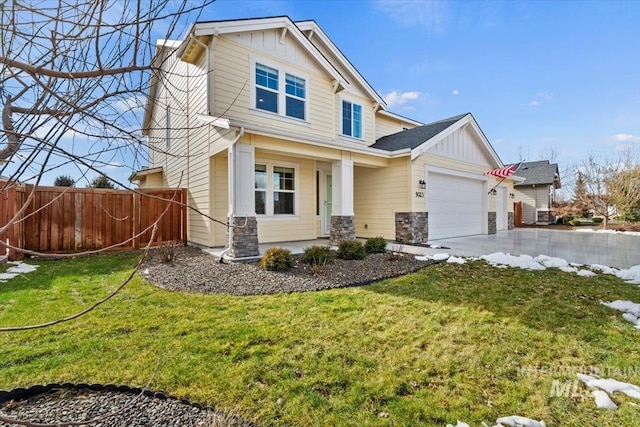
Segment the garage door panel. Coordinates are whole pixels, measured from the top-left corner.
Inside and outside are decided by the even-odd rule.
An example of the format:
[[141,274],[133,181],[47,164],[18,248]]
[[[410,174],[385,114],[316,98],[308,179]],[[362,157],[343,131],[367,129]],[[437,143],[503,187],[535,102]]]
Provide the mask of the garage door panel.
[[468,235],[482,234],[483,230],[485,198],[483,181],[481,180],[431,172],[428,174],[427,203],[429,230],[429,240]]

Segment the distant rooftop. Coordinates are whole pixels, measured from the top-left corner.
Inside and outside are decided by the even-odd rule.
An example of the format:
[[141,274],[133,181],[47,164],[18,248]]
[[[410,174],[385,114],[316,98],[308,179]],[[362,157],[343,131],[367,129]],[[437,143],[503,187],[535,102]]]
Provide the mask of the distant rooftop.
[[561,188],[558,165],[556,164],[550,164],[548,160],[541,160],[543,161],[523,162],[514,174],[514,175],[524,178],[524,181],[515,183],[514,186],[516,187],[534,185],[553,185],[557,188]]

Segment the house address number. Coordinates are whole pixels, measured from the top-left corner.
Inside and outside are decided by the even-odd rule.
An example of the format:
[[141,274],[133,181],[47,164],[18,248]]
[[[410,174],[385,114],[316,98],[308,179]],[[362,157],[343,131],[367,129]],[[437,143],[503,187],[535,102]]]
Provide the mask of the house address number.
[[415,194],[416,197],[419,198],[424,198],[425,196],[424,197],[424,192],[422,191],[416,191]]

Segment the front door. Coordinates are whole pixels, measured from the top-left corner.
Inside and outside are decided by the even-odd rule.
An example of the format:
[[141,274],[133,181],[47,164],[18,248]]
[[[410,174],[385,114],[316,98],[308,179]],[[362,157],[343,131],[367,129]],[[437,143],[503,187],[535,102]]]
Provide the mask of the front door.
[[328,236],[330,233],[331,225],[332,203],[332,176],[330,172],[325,171],[321,171],[320,188],[320,196],[322,204],[321,209],[321,218],[323,235]]

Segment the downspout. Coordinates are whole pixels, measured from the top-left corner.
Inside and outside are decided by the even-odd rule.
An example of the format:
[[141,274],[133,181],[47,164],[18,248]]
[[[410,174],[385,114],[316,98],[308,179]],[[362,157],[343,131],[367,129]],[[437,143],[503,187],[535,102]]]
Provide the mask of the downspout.
[[235,170],[234,147],[237,142],[241,139],[245,132],[245,128],[240,126],[240,131],[236,137],[230,144],[228,150],[228,167],[229,169],[228,174],[229,178],[228,191],[229,206],[228,219],[228,247],[223,250],[220,255],[220,263],[224,262],[224,256],[231,251],[233,239],[235,208]]
[[206,65],[206,107],[207,115],[211,115],[210,100],[211,92],[210,71],[211,73],[210,64],[210,50],[208,46],[203,42],[198,39],[192,34],[190,34],[190,38],[196,43],[202,47],[205,51],[206,59],[205,57]]

